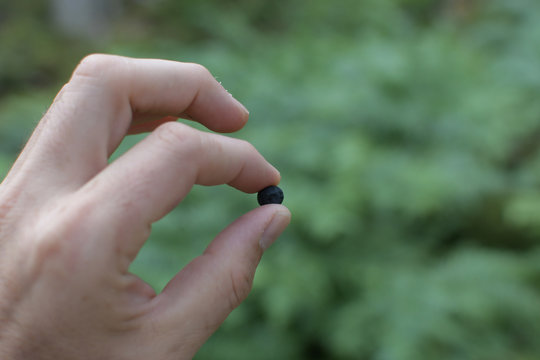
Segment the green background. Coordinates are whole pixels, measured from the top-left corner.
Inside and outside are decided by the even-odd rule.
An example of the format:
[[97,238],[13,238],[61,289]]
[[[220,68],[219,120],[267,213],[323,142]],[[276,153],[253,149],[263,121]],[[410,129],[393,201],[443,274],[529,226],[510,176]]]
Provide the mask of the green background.
[[[75,36],[55,26],[48,1],[0,1],[0,171],[5,175],[33,128],[80,59],[88,53],[97,52],[195,62],[205,65],[226,88],[250,110],[250,122],[234,136],[250,141],[281,171],[285,202],[294,215],[290,228],[266,253],[257,272],[252,293],[199,352],[195,359],[339,359],[414,360],[421,359],[530,360],[540,358],[540,2],[533,0],[310,0],[276,0],[122,1],[122,10],[109,20],[107,32],[96,37]],[[256,197],[222,186],[210,188],[198,187],[168,216],[156,224],[151,237],[132,269],[159,291],[175,273],[200,252],[222,228],[256,205]],[[139,140],[141,136],[126,138],[120,152]]]

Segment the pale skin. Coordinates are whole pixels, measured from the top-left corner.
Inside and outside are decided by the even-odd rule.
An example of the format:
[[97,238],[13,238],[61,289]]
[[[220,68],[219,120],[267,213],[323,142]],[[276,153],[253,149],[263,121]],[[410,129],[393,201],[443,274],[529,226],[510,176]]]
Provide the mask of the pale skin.
[[[227,184],[250,194],[280,181],[280,174],[247,142],[212,133],[199,131],[173,120],[179,117],[192,119],[217,132],[233,132],[243,127],[249,117],[245,108],[226,91],[205,68],[199,65],[160,60],[136,59],[105,55],[93,55],[84,59],[54,101],[0,187],[0,360],[81,359],[140,359],[165,360],[191,359],[200,347],[250,292],[255,271],[264,251],[282,232],[290,221],[290,212],[283,205],[264,205],[242,216],[220,233],[202,254],[180,271],[159,294],[128,269],[149,236],[152,224],[176,207],[195,184],[208,185]],[[114,162],[109,163],[109,157],[128,133],[151,132],[147,137]]]

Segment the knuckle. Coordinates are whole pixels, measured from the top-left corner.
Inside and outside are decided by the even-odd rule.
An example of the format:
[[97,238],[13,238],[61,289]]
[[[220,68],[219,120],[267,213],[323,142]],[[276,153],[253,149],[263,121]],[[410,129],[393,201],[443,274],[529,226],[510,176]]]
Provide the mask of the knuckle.
[[54,269],[58,272],[64,273],[68,269],[72,269],[75,265],[74,260],[79,259],[82,254],[80,252],[84,244],[91,236],[91,229],[96,228],[90,225],[92,221],[88,215],[93,213],[93,205],[89,203],[85,204],[84,203],[77,206],[69,206],[66,204],[59,204],[42,215],[36,222],[34,226],[33,237],[33,263],[35,271],[42,271],[46,269]]
[[73,77],[76,78],[91,78],[104,80],[109,78],[116,73],[117,69],[125,62],[124,58],[118,56],[102,54],[90,54],[83,58],[76,68]]
[[243,150],[243,152],[248,153],[258,152],[253,144],[246,140],[241,139],[239,140],[238,140],[240,145]]
[[196,63],[190,63],[189,66],[191,66],[191,71],[199,76],[203,78],[212,78],[213,80],[213,77],[210,71],[203,65]]
[[190,72],[195,75],[195,76],[201,84],[209,84],[213,82],[216,82],[216,80],[210,71],[203,65],[195,63],[190,63],[189,66],[191,67]]
[[196,154],[202,145],[200,135],[193,129],[188,126],[175,122],[168,122],[159,126],[154,132],[159,141],[170,150],[177,151],[179,150],[189,156]]
[[36,277],[42,274],[55,274],[56,278],[63,280],[67,277],[70,269],[69,252],[65,245],[69,243],[62,236],[63,232],[61,228],[51,226],[47,229],[41,228],[39,234],[33,238],[33,242],[28,253],[26,261],[28,265],[28,270],[32,277]]
[[40,269],[41,272],[48,262],[54,262],[59,259],[64,257],[62,253],[66,250],[63,245],[65,241],[61,235],[62,233],[62,229],[50,225],[47,229],[41,228],[39,235],[35,237],[35,243],[33,249],[33,257],[35,268]]

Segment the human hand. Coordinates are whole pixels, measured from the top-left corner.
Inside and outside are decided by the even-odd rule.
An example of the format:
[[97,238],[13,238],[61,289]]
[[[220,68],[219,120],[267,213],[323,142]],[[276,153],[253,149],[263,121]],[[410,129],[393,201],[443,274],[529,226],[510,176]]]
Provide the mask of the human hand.
[[[0,188],[0,360],[37,359],[189,359],[249,293],[255,270],[263,252],[286,227],[290,219],[290,212],[282,205],[265,205],[244,215],[218,235],[205,251],[175,276],[160,295],[127,269],[150,234],[151,224],[164,216],[179,203],[195,184],[208,185],[227,184],[246,192],[254,192],[280,181],[280,175],[253,147],[244,141],[200,131],[172,120],[178,117],[192,118],[218,133],[239,130],[248,118],[247,112],[202,66],[158,60],[142,60],[95,54],[83,60],[41,121]],[[126,134],[153,131],[146,138],[109,165],[107,160]]]

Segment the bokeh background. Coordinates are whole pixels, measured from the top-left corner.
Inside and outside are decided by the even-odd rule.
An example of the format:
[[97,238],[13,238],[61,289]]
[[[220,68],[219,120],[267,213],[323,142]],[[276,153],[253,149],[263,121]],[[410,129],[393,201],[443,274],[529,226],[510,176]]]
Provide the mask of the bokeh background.
[[[246,128],[233,135],[251,141],[281,172],[286,204],[293,213],[293,222],[282,238],[266,253],[255,279],[253,292],[202,349],[195,359],[335,359],[416,360],[420,359],[529,360],[540,358],[540,4],[535,0],[196,0],[47,0],[22,1],[0,0],[0,172],[5,175],[31,131],[83,55],[98,52],[196,62],[204,65],[252,112]],[[178,270],[199,253],[223,227],[256,205],[256,197],[222,186],[211,188],[196,187],[179,207],[154,226],[153,234],[132,269],[159,291]],[[129,136],[119,150],[119,154],[140,139]]]

